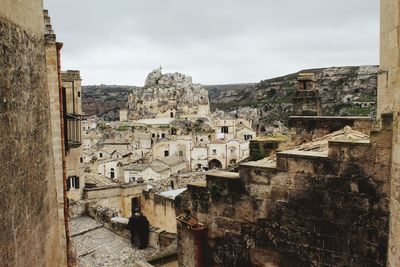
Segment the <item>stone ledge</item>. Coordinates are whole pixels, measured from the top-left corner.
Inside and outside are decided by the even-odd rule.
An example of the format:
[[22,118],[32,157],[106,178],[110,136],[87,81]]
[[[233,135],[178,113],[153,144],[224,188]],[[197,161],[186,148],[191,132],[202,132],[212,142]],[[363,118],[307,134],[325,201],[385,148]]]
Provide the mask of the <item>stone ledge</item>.
[[240,178],[239,173],[231,172],[222,171],[219,171],[209,174],[206,175],[206,179],[224,179],[235,180],[239,180]]
[[310,151],[291,150],[287,150],[287,151],[278,152],[277,155],[278,158],[284,158],[282,157],[291,158],[297,158],[314,159],[318,159],[322,158],[324,159],[328,158],[328,157],[327,153]]
[[370,146],[371,143],[370,140],[331,140],[333,141],[328,141],[328,147],[333,146]]

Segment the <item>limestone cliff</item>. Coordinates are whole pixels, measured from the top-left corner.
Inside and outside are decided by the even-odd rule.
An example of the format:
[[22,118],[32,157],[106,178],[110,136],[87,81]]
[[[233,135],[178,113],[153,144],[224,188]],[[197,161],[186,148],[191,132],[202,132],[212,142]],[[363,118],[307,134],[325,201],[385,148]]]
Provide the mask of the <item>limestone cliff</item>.
[[128,98],[129,119],[154,118],[177,118],[209,116],[210,111],[208,95],[208,91],[199,84],[194,84],[191,77],[180,73],[172,73],[162,74],[160,69],[156,69],[150,73],[146,79],[145,84],[143,88],[133,90]]

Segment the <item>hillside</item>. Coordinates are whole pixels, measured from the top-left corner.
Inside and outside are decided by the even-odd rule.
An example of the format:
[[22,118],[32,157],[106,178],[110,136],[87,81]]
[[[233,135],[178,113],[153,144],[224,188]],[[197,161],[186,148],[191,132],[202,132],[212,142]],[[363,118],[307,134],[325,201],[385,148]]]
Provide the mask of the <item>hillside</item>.
[[114,120],[118,119],[117,112],[110,112],[114,110],[118,110],[127,106],[128,98],[129,93],[136,87],[132,86],[103,85],[93,85],[89,86],[82,86],[83,94],[82,103],[83,113],[90,115],[95,115],[105,117],[106,120]]
[[[253,120],[254,125],[262,132],[270,124],[279,121],[285,123],[287,118],[290,114],[292,98],[297,85],[298,72],[284,76],[266,80],[256,83],[250,83],[226,85],[208,85],[204,86],[209,92],[211,109],[220,111],[233,116],[238,115]],[[375,110],[378,66],[353,66],[349,67],[337,67],[303,70],[303,72],[314,72],[317,80],[317,87],[320,91],[323,113],[325,115],[366,115],[373,114]],[[129,92],[136,87],[130,86],[112,86],[103,85],[99,86],[84,86],[83,108],[85,113],[101,115],[115,107],[119,108],[126,107]]]
[[[206,86],[210,93],[211,110],[221,110],[226,113],[237,114],[253,120],[254,124],[259,130],[263,131],[265,127],[274,122],[279,121],[285,123],[291,112],[292,103],[292,99],[297,86],[297,78],[299,71],[285,76],[264,80],[259,83],[253,84],[231,85],[210,85]],[[375,110],[378,66],[352,66],[350,67],[337,67],[303,70],[299,72],[311,72],[315,73],[317,83],[316,85],[320,92],[323,114],[340,116],[349,115],[373,115]]]

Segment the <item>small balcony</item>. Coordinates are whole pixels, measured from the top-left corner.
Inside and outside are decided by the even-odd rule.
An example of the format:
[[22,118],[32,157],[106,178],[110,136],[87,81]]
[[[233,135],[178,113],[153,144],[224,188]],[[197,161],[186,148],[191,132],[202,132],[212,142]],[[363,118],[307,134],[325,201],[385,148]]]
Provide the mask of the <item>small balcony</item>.
[[81,115],[69,114],[65,114],[65,130],[64,128],[65,134],[65,142],[66,150],[68,150],[72,148],[77,148],[81,146],[82,144],[82,136],[81,123],[82,119],[83,119]]

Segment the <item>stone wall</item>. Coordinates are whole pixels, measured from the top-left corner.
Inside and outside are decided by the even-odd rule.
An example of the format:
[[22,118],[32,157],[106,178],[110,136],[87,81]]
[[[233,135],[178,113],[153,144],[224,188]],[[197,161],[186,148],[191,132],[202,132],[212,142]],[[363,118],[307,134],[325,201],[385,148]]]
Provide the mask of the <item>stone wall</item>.
[[144,191],[142,201],[142,210],[143,214],[147,217],[151,225],[162,229],[168,232],[173,233],[177,232],[175,208],[175,204],[173,199],[167,198],[157,194],[148,191]]
[[400,41],[399,37],[400,33],[400,5],[399,1],[393,0],[381,0],[381,9],[380,62],[380,69],[378,79],[378,118],[385,112],[393,112],[395,118],[393,139],[392,170],[391,199],[390,204],[391,216],[390,229],[389,252],[388,259],[390,267],[400,266],[400,174],[400,140],[399,136],[400,121],[399,117],[400,105]]
[[114,214],[113,216],[118,216],[127,218],[131,216],[132,211],[131,202],[132,198],[136,198],[141,197],[142,192],[144,188],[146,188],[147,184],[133,184],[129,185],[108,186],[96,188],[84,188],[84,198],[87,203],[87,209],[91,209],[96,210],[101,209],[105,209]]
[[44,39],[44,25],[42,1],[38,0],[22,0],[18,1],[0,0],[0,111],[0,163],[1,167],[0,180],[2,185],[0,189],[0,204],[1,208],[0,223],[0,257],[3,266],[66,266],[66,257],[65,236],[63,236],[60,215],[57,209],[57,198],[53,147],[52,138],[58,139],[57,133],[52,133],[51,114],[58,111],[50,109],[50,100],[46,74],[46,53]]
[[62,158],[63,148],[61,138],[61,127],[60,94],[60,87],[59,72],[61,67],[60,64],[61,62],[59,57],[60,55],[61,44],[56,42],[56,37],[52,29],[51,23],[48,11],[44,11],[44,16],[46,28],[45,33],[46,64],[47,78],[47,84],[49,92],[51,116],[51,121],[52,141],[54,162],[53,166],[54,170],[54,178],[56,185],[58,216],[58,222],[60,229],[61,239],[60,237],[61,247],[65,247],[67,242],[65,229],[64,206],[64,182]]
[[[330,141],[328,155],[297,154],[281,152],[277,153],[277,164],[275,168],[270,167],[241,165],[239,169],[240,176],[230,173],[216,173],[207,175],[207,186],[188,186],[188,190],[179,197],[180,210],[187,209],[191,210],[193,216],[208,226],[208,242],[203,249],[209,252],[212,266],[386,266],[388,246],[389,220],[390,173],[392,126],[390,117],[386,117],[381,130],[371,132],[371,143],[347,141]],[[179,262],[193,262],[193,239],[185,228],[179,227]]]
[[290,132],[291,139],[294,144],[301,144],[315,139],[344,128],[345,126],[349,126],[353,129],[364,133],[369,134],[373,126],[373,119],[369,117],[345,117],[317,116],[291,116],[288,123]]

